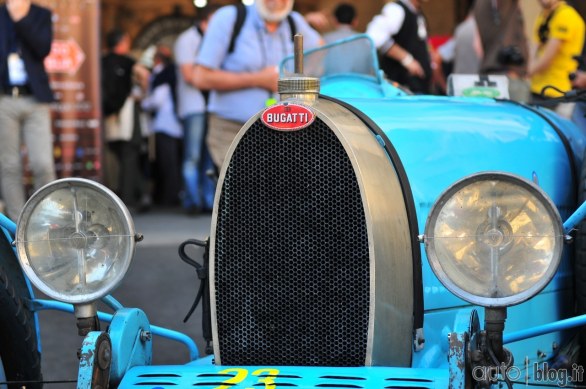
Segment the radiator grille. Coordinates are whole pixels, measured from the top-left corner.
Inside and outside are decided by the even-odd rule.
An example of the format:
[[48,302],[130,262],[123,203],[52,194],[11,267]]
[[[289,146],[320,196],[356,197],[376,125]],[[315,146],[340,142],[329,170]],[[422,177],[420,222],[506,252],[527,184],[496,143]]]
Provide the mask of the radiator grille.
[[361,195],[351,162],[337,136],[318,118],[311,126],[297,132],[282,132],[271,130],[257,120],[243,136],[233,154],[223,181],[217,216],[215,247],[215,280],[216,320],[220,358],[223,365],[276,365],[359,366],[365,363],[369,313],[370,276],[368,237]]

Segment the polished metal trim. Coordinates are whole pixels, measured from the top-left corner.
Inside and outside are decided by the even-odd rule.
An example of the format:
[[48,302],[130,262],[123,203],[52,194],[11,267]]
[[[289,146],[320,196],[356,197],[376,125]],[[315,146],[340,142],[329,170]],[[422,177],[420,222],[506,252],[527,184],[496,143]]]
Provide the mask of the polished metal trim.
[[[312,106],[316,114],[338,137],[350,159],[356,175],[363,201],[369,240],[371,286],[369,324],[366,358],[364,362],[366,366],[411,366],[413,330],[413,271],[411,239],[405,201],[398,176],[387,154],[368,127],[355,115],[345,108],[331,101],[318,99]],[[253,123],[260,119],[260,113],[250,119],[237,135],[228,152],[218,182],[212,219],[210,253],[210,287],[213,345],[216,365],[222,365],[218,337],[218,324],[216,319],[215,256],[215,247],[219,202],[227,168],[236,147]],[[293,99],[286,101],[297,102]]]
[[[91,302],[100,299],[118,286],[122,281],[129,268],[135,253],[136,242],[134,238],[136,234],[134,223],[131,215],[125,204],[115,193],[105,186],[97,182],[88,179],[80,178],[63,178],[47,184],[34,193],[26,203],[18,219],[15,244],[18,254],[19,261],[23,270],[34,285],[43,293],[59,301],[75,304],[81,304]],[[112,202],[112,208],[117,210],[122,219],[124,226],[125,234],[133,240],[134,244],[129,246],[126,262],[117,277],[112,280],[111,284],[93,293],[79,297],[72,297],[58,291],[50,287],[38,277],[28,259],[25,247],[25,232],[30,216],[38,204],[48,195],[59,189],[74,187],[82,187],[91,189],[97,192],[100,192]]]
[[[444,286],[451,292],[458,297],[473,304],[488,307],[505,307],[519,304],[533,297],[546,287],[555,275],[561,262],[563,248],[564,234],[562,220],[556,206],[546,192],[532,181],[515,174],[496,171],[486,171],[468,175],[449,186],[438,198],[430,210],[425,227],[425,248],[431,269]],[[508,183],[522,188],[535,197],[536,201],[540,201],[550,218],[556,243],[552,254],[552,261],[541,279],[536,281],[532,286],[521,292],[507,297],[490,297],[478,296],[456,284],[443,269],[442,264],[435,248],[434,231],[438,217],[446,203],[461,190],[470,185],[482,181],[499,181]]]

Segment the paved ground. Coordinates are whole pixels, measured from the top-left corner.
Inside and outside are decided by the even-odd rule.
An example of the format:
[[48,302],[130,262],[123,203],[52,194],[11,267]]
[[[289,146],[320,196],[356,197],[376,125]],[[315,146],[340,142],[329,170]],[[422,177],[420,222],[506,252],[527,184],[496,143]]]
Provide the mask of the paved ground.
[[203,238],[209,236],[211,214],[206,214],[195,216],[186,215],[181,209],[159,209],[133,216],[135,224],[136,231],[144,235],[144,241],[139,243],[138,247],[168,246],[183,242],[187,239],[194,238]]
[[[182,321],[194,299],[199,284],[194,270],[179,259],[177,248],[180,243],[190,238],[203,238],[209,235],[210,215],[188,216],[177,210],[156,210],[134,216],[136,230],[144,235],[144,241],[138,244],[136,254],[130,270],[122,284],[112,295],[127,307],[137,307],[145,311],[151,323],[184,332],[194,339],[202,354],[204,345],[201,336],[201,317],[198,309],[186,325]],[[83,340],[77,334],[74,317],[69,314],[51,311],[40,312],[43,353],[42,357],[43,371],[45,380],[64,381],[76,380],[78,367],[76,353]],[[182,364],[188,361],[186,348],[182,345],[155,337],[153,341],[154,364]],[[62,389],[76,388],[75,384],[61,382],[44,386],[48,389]],[[194,252],[193,255],[200,259],[202,252]]]

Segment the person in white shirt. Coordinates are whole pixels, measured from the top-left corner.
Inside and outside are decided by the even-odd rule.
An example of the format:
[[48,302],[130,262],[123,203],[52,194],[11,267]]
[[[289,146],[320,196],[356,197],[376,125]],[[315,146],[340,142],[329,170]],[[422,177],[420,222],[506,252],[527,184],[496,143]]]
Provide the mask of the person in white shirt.
[[388,78],[401,84],[415,93],[430,93],[432,72],[430,55],[428,47],[426,21],[421,9],[421,3],[428,0],[399,0],[385,5],[380,14],[375,16],[372,21],[368,24],[366,33],[372,38],[380,54],[380,66]]

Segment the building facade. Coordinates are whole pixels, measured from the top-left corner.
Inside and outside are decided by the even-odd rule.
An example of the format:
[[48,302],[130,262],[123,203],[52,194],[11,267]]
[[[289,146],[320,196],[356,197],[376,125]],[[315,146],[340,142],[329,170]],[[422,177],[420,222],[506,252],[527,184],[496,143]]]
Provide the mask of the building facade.
[[[194,5],[193,0],[174,0],[167,2],[156,0],[101,0],[101,36],[113,28],[120,28],[128,32],[133,40],[133,46],[137,55],[151,45],[161,42],[171,44],[178,33],[187,28],[193,21],[197,14],[197,9]],[[429,35],[443,37],[451,35],[457,23],[466,17],[466,6],[469,0],[429,0],[423,4],[424,12],[428,18]],[[320,11],[329,15],[338,3],[342,1],[354,4],[358,12],[359,23],[358,30],[363,32],[370,19],[380,11],[387,0],[295,0],[295,9],[302,13]],[[521,5],[525,18],[526,32],[530,37],[532,24],[540,10],[538,2],[534,0],[521,0]],[[574,6],[582,16],[586,16],[586,2],[582,0],[569,0],[568,3]],[[238,0],[208,0],[212,3],[223,5],[232,4]]]
[[[177,0],[163,3],[159,0],[101,0],[101,16],[102,34],[116,27],[127,31],[133,39],[133,46],[137,52],[143,50],[150,45],[157,42],[169,42],[180,31],[188,27],[197,13],[197,9],[194,5],[192,0]],[[465,14],[465,0],[435,0],[424,3],[424,10],[428,18],[430,35],[450,35],[455,25]],[[343,0],[354,4],[358,11],[359,25],[358,29],[363,32],[372,17],[378,13],[386,2],[385,0]],[[302,13],[321,11],[329,15],[341,0],[296,0],[295,9]],[[233,0],[210,0],[215,4],[233,4]]]

